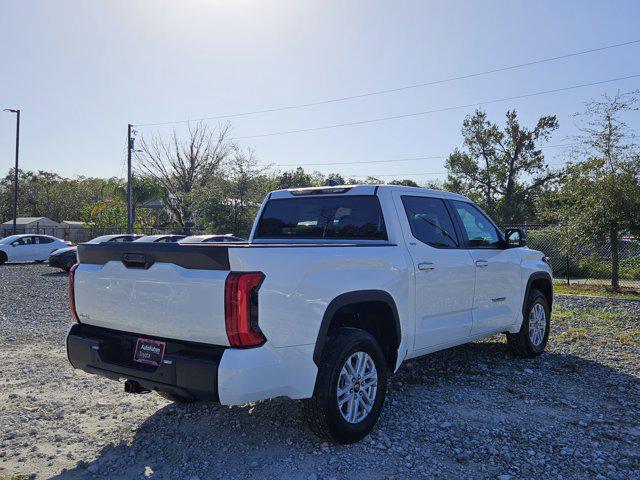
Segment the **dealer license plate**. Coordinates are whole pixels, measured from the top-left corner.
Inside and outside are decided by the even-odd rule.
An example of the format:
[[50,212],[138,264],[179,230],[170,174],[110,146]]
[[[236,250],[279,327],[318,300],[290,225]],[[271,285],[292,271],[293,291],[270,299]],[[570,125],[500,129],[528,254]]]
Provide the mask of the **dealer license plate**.
[[166,344],[166,342],[159,341],[141,338],[138,337],[134,354],[134,361],[155,366],[159,366],[162,362],[164,355]]

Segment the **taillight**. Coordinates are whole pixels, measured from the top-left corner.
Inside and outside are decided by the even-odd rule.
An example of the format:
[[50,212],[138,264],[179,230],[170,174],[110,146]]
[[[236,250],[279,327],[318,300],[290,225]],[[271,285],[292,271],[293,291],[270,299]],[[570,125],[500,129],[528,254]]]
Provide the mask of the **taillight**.
[[255,347],[263,344],[266,340],[258,325],[258,291],[265,276],[262,272],[231,272],[226,279],[225,288],[225,317],[226,331],[231,347]]
[[69,304],[70,312],[72,317],[76,322],[80,323],[79,317],[78,317],[75,304],[75,294],[74,289],[75,271],[79,265],[76,262],[71,268],[69,272]]

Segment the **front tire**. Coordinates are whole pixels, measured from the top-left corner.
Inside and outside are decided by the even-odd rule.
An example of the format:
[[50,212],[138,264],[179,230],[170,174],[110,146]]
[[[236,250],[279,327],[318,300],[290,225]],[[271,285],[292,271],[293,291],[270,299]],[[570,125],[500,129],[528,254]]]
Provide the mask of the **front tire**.
[[527,358],[533,358],[541,354],[544,350],[547,344],[550,330],[551,311],[547,300],[543,293],[537,290],[532,289],[529,293],[525,313],[520,331],[515,334],[507,333],[507,341],[510,348],[513,353],[519,356]]
[[374,337],[365,331],[353,328],[341,328],[331,335],[320,362],[313,398],[302,400],[303,416],[316,436],[343,444],[355,443],[368,435],[375,425],[381,413],[385,399],[388,375],[387,366],[380,347]]
[[2,252],[0,252],[0,264],[4,264],[7,260],[7,256],[6,253]]

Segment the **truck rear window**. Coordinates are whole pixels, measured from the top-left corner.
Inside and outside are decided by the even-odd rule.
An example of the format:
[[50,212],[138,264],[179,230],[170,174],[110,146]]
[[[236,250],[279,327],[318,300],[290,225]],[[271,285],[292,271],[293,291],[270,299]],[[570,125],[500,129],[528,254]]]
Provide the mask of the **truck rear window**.
[[265,207],[257,227],[254,238],[344,239],[387,240],[387,235],[379,201],[376,196],[340,195],[342,196],[317,196],[305,198],[279,199],[269,201]]

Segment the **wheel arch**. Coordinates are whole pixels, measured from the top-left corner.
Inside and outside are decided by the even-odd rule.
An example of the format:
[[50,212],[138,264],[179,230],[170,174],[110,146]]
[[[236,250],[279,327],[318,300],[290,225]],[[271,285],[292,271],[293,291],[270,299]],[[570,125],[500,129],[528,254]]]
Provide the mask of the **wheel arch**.
[[527,301],[531,290],[534,289],[541,291],[545,296],[551,309],[553,302],[553,284],[551,275],[548,272],[540,271],[539,272],[535,272],[530,275],[527,283],[522,309],[523,317],[526,313]]
[[[317,338],[313,354],[314,364],[319,365],[334,319],[336,319],[339,313],[351,308],[359,309],[365,306],[371,306],[383,303],[388,309],[388,314],[384,317],[391,316],[391,327],[394,337],[385,342],[389,348],[386,355],[388,364],[391,371],[395,370],[397,358],[398,350],[401,340],[401,325],[397,307],[394,299],[388,292],[381,290],[362,290],[347,292],[339,295],[332,300],[327,307],[323,316]],[[380,339],[374,335],[380,344]],[[385,345],[379,345],[384,349]],[[369,331],[366,327],[362,329]]]

